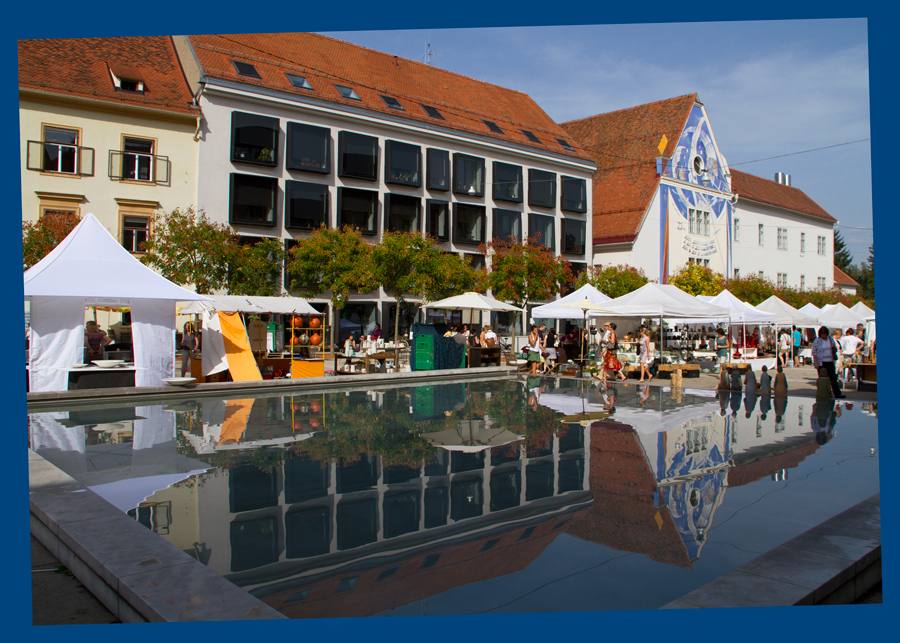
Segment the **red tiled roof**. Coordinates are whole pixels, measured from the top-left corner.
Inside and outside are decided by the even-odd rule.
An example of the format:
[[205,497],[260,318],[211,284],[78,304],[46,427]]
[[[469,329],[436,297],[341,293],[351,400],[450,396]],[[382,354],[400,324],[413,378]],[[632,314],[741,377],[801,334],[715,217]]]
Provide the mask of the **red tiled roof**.
[[853,278],[848,275],[837,266],[835,264],[834,269],[834,275],[833,280],[835,284],[846,285],[859,286],[859,283],[854,280]]
[[[148,107],[174,113],[195,114],[199,111],[192,106],[192,94],[178,60],[170,37],[153,36],[147,37],[52,39],[18,41],[19,88],[31,89],[134,106]],[[143,80],[147,89],[143,92],[124,92],[115,90],[110,73],[110,67],[124,73],[138,73],[140,78],[125,77],[130,80]]]
[[780,184],[775,181],[762,178],[736,170],[731,170],[732,191],[736,193],[742,198],[782,208],[809,215],[830,222],[835,222],[836,220],[803,192],[797,188]]
[[661,155],[658,147],[664,134],[669,139],[662,155],[672,155],[698,96],[694,94],[687,95],[560,124],[587,152],[599,167],[593,178],[593,240],[595,244],[631,241],[636,237],[660,180],[656,172],[656,157]]
[[[208,77],[290,93],[406,118],[425,124],[445,127],[541,149],[585,160],[591,159],[528,95],[424,64],[313,33],[281,33],[277,34],[206,35],[188,36],[204,73]],[[231,60],[253,64],[262,79],[238,75]],[[306,90],[292,86],[285,73],[304,76],[314,89]],[[362,101],[343,98],[334,87],[335,83],[352,87]],[[427,116],[419,104],[435,107],[444,117],[444,121]],[[405,111],[389,108],[380,95],[392,96],[403,105]],[[495,122],[504,133],[491,132],[482,120]],[[534,144],[520,130],[530,130],[542,142]],[[565,150],[556,138],[566,140],[575,151]]]

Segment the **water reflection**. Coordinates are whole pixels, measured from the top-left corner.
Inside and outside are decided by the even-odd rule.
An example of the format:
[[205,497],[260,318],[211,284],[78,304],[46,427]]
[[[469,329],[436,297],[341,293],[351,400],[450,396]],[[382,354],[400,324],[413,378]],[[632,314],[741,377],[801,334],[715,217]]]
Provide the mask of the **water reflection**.
[[692,570],[710,536],[728,489],[769,477],[781,479],[834,436],[843,409],[832,402],[698,391],[532,377],[524,382],[465,383],[327,394],[198,401],[162,406],[114,409],[30,415],[31,448],[197,559],[291,617],[365,616],[389,611],[473,582],[498,578],[527,568],[564,534],[580,541],[640,555],[659,563]]

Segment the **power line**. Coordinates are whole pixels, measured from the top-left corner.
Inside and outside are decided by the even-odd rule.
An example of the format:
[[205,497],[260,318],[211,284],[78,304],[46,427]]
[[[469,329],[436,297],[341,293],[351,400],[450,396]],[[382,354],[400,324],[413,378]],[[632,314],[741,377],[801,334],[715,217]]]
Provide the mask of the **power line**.
[[870,141],[870,138],[866,138],[855,141],[847,142],[823,147],[806,150],[755,160],[729,164],[729,167],[734,167],[738,165],[743,165],[781,158],[817,151],[828,149]]

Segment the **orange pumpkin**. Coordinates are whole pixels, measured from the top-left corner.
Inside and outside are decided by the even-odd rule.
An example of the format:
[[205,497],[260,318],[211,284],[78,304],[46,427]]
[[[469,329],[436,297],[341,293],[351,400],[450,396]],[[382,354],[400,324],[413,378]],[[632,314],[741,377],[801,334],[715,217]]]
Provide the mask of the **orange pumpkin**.
[[319,413],[321,409],[321,404],[317,401],[312,401],[310,404],[310,410],[314,413]]
[[310,344],[315,346],[319,345],[321,341],[321,337],[318,333],[314,333],[309,339]]
[[300,336],[291,336],[290,344],[295,346],[300,344]]
[[317,328],[319,327],[321,322],[319,318],[317,317],[311,317],[310,320],[309,324],[310,328]]
[[294,419],[292,422],[292,429],[295,431],[299,431],[303,429],[303,423],[301,419]]
[[294,316],[291,321],[291,325],[295,328],[299,328],[303,327],[303,318],[299,316]]
[[310,418],[308,421],[310,426],[313,428],[318,428],[320,423],[318,419],[316,418]]

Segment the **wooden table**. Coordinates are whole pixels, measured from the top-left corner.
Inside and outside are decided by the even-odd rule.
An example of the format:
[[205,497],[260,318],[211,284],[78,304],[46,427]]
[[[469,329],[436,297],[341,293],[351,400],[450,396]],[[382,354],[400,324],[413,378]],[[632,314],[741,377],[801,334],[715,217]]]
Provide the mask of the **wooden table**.
[[747,363],[725,363],[721,365],[723,369],[731,368],[740,372],[745,373],[751,370],[751,365]]
[[861,363],[856,362],[852,362],[844,365],[856,370],[857,384],[857,390],[862,391],[877,391],[877,374],[876,363],[869,363],[865,362]]
[[378,362],[378,372],[383,373],[387,372],[386,361],[392,359],[394,362],[394,367],[395,371],[399,369],[400,363],[399,356],[401,348],[387,348],[379,352],[364,355],[365,366],[366,372],[373,372],[370,368],[370,362],[374,360]]
[[105,388],[135,387],[135,371],[147,369],[130,365],[111,368],[103,368],[96,366],[87,366],[79,368],[67,367],[61,367],[56,370],[68,371],[68,390],[75,390]]
[[[670,374],[675,371],[680,371],[683,377],[699,377],[700,369],[700,364],[686,364],[660,364],[658,367],[658,374],[666,373],[666,372]],[[745,366],[749,369],[749,365]]]

